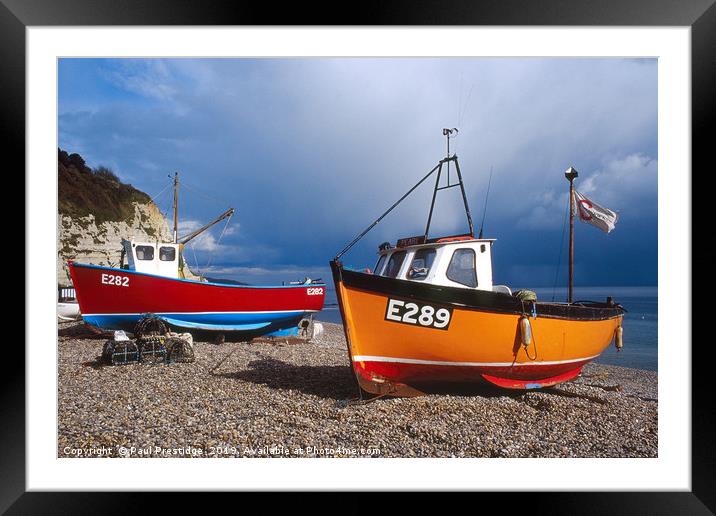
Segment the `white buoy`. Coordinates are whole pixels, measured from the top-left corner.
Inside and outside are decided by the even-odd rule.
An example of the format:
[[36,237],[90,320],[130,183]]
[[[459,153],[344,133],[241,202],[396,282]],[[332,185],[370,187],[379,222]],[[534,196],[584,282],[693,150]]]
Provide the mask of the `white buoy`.
[[615,346],[618,352],[623,348],[623,328],[621,325],[616,328],[615,333]]
[[527,349],[532,342],[532,335],[530,322],[528,317],[522,316],[519,321],[522,345]]

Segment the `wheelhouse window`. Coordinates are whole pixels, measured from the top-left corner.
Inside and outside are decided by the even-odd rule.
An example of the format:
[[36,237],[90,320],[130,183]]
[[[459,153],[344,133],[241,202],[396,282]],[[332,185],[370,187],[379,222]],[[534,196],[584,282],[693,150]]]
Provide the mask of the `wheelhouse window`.
[[174,261],[176,258],[176,249],[173,247],[160,247],[159,252],[159,259],[162,261]]
[[474,288],[477,287],[476,264],[476,259],[474,250],[470,249],[458,249],[453,254],[446,274],[448,279],[466,286]]
[[388,277],[395,278],[399,272],[406,255],[406,251],[397,251],[392,254],[382,275]]
[[436,255],[436,250],[433,248],[423,248],[416,251],[407,274],[408,278],[414,280],[423,280],[428,276]]
[[386,255],[384,254],[382,255],[381,255],[373,271],[373,274],[379,275],[386,260]]
[[138,245],[135,249],[135,254],[138,260],[154,260],[154,246]]

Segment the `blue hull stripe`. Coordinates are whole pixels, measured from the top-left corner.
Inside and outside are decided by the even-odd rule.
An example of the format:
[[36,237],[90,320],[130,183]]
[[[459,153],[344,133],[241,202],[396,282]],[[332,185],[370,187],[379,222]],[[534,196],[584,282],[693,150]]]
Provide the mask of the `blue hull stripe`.
[[[171,325],[184,328],[195,329],[232,331],[253,331],[272,326],[278,329],[289,328],[296,325],[306,312],[302,311],[294,311],[290,312],[254,312],[232,313],[159,313],[155,314]],[[142,313],[134,314],[91,314],[82,316],[86,323],[106,329],[122,329],[131,328],[141,318]]]
[[217,324],[202,322],[193,322],[175,319],[170,317],[162,316],[165,321],[171,325],[191,329],[197,329],[231,331],[249,331],[256,330],[267,327],[272,323],[271,322],[235,324]]

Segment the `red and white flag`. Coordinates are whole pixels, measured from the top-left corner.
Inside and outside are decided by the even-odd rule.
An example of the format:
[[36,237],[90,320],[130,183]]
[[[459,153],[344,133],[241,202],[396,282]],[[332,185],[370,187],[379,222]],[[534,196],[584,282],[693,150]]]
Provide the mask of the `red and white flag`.
[[577,209],[577,213],[581,221],[591,224],[608,233],[613,230],[618,219],[618,214],[611,210],[601,207],[574,189],[575,201]]

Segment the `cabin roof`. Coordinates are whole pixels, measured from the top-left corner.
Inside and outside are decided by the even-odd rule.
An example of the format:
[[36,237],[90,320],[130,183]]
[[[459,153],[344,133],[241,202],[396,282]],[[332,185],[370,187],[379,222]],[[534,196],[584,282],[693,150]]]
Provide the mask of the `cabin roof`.
[[417,249],[427,247],[440,247],[452,245],[459,245],[469,243],[478,243],[480,242],[491,243],[497,240],[494,238],[476,238],[469,235],[453,235],[455,236],[438,237],[425,240],[424,237],[411,237],[398,239],[394,247],[380,251],[381,254],[385,252],[392,251],[399,249]]

